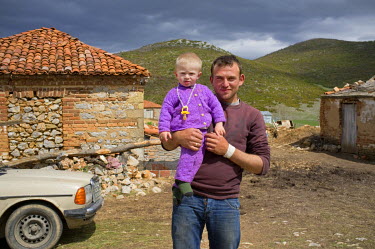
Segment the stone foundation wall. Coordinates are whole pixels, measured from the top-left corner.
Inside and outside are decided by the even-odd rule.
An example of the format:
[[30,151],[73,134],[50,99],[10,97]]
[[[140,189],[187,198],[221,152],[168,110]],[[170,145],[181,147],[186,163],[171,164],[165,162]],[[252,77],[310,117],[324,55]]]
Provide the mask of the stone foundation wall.
[[[180,154],[180,147],[172,151],[167,151],[163,149],[161,145],[153,146],[144,147],[144,160],[143,165],[145,170],[149,170],[153,173],[158,177],[167,177],[174,176],[175,170],[176,169]],[[146,136],[144,140],[153,139],[158,139],[160,138]]]
[[66,150],[76,148],[88,149],[93,148],[97,149],[114,147],[128,143],[143,141],[143,95],[144,89],[139,76],[93,76],[71,75],[42,75],[18,76],[0,75],[0,122],[5,121],[20,120],[21,124],[0,127],[0,160],[8,160],[45,153],[57,150]]
[[24,98],[10,97],[8,100],[8,120],[22,120],[21,124],[12,125],[7,127],[9,144],[10,158],[18,158],[28,156],[32,156],[44,153],[52,152],[60,149],[63,147],[62,126],[62,113],[61,98]]

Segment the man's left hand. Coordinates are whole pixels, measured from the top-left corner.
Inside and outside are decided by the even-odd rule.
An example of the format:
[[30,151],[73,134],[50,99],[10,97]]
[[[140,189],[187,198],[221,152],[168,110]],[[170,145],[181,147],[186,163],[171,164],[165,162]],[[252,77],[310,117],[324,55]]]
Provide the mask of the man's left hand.
[[205,135],[206,139],[206,149],[209,151],[214,153],[218,155],[223,155],[225,154],[227,150],[229,145],[226,139],[222,136],[220,136],[215,133],[209,133]]

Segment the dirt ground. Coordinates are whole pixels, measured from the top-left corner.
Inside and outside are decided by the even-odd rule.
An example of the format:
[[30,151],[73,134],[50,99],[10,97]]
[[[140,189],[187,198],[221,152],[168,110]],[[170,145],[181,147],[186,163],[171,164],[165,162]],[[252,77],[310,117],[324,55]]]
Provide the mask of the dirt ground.
[[[307,126],[296,129],[280,131],[277,139],[270,139],[272,160],[270,173],[265,176],[257,176],[245,173],[241,189],[241,215],[242,236],[240,248],[277,248],[281,247],[290,248],[375,248],[375,162],[355,158],[350,154],[320,152],[304,150],[298,146],[309,138],[313,138],[319,135],[319,128]],[[163,239],[158,242],[152,241],[147,245],[136,245],[132,248],[172,248],[169,234],[171,205],[169,188],[165,188],[165,193],[158,195],[149,195],[140,200],[135,204],[129,199],[117,204],[119,210],[128,210],[133,215],[142,216],[150,222],[160,222],[165,225],[160,231],[164,231]],[[98,215],[98,222],[108,217],[112,202],[108,201],[109,205]],[[202,248],[208,248],[207,234],[203,233]]]
[[[375,162],[358,159],[348,154],[311,151],[299,148],[299,145],[308,138],[319,135],[318,127],[302,127],[297,129],[281,131],[277,139],[270,139],[272,160],[270,173],[265,176],[256,176],[248,173],[244,175],[241,190],[241,218],[242,236],[240,248],[375,248]],[[162,193],[156,194],[151,193],[143,197],[129,196],[119,201],[108,195],[104,206],[95,219],[94,225],[81,229],[65,232],[57,248],[172,248],[170,233],[171,199],[170,184],[165,184]],[[202,240],[202,248],[209,248],[206,231]]]

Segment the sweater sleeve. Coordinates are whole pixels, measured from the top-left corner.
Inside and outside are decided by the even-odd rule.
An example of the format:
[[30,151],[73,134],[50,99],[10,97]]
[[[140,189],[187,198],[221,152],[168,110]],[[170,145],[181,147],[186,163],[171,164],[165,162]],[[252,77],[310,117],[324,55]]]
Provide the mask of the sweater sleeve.
[[266,132],[266,128],[262,114],[258,111],[253,115],[257,115],[256,116],[250,127],[250,132],[248,137],[247,148],[246,152],[252,154],[258,155],[262,160],[263,162],[263,167],[262,171],[259,175],[263,175],[267,173],[270,167],[270,148],[268,144],[267,136]]
[[173,97],[175,88],[174,88],[170,90],[165,97],[163,102],[159,118],[159,133],[166,131],[171,131],[171,125],[172,115],[174,111]]

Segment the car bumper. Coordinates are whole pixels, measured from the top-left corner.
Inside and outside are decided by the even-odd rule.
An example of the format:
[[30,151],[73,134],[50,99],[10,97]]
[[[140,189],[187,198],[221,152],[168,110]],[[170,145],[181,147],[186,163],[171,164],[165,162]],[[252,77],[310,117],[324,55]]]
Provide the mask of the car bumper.
[[94,203],[93,203],[89,206],[84,208],[67,210],[64,211],[64,215],[66,218],[73,219],[87,219],[93,217],[99,209],[103,206],[104,200],[101,196],[100,199]]

